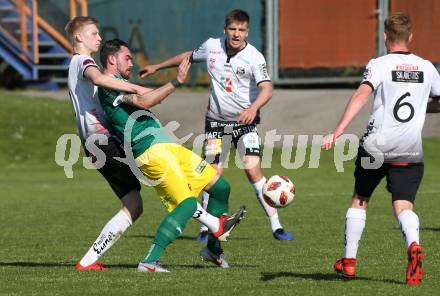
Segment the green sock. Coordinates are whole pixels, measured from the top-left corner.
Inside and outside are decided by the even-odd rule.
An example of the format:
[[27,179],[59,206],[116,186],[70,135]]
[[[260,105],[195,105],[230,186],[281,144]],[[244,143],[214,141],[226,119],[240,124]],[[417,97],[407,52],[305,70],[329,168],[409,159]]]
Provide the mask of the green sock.
[[197,201],[195,197],[190,197],[181,202],[176,208],[165,217],[156,233],[155,238],[149,252],[143,261],[146,262],[151,262],[159,260],[166,247],[170,244],[182,233],[186,226],[187,221],[192,217],[197,208]]
[[212,252],[217,255],[219,255],[224,252],[222,250],[220,241],[217,239],[210,233],[208,237],[207,248]]
[[[209,199],[208,203],[207,212],[214,216],[219,217],[223,214],[227,213],[228,209],[228,203],[230,191],[231,189],[229,184],[221,175],[216,182],[208,191],[209,195]],[[208,237],[207,248],[212,252],[217,255],[223,253],[220,242],[211,234]]]
[[144,259],[143,262],[151,262],[159,260],[161,256],[165,249],[162,247],[158,245],[153,243],[148,253]]
[[228,212],[228,203],[230,191],[231,189],[229,184],[221,175],[216,182],[208,191],[209,195],[209,199],[207,208],[207,212],[216,217],[218,217]]

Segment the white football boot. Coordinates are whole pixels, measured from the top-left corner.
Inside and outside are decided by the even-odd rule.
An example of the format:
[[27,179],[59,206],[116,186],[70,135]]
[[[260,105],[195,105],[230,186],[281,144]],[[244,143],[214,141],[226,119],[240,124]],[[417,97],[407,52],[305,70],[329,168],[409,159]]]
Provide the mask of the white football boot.
[[217,255],[212,252],[206,247],[201,250],[200,255],[201,259],[206,262],[211,262],[221,268],[229,268],[229,265],[227,261],[226,260],[224,253],[222,253],[219,255]]

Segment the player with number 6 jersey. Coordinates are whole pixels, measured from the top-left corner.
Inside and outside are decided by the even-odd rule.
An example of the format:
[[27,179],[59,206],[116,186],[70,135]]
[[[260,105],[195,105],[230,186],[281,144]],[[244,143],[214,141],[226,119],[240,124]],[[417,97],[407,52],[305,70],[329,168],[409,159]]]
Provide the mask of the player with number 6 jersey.
[[367,206],[374,190],[379,184],[382,178],[386,177],[388,190],[392,196],[392,206],[407,246],[408,259],[405,276],[407,285],[418,285],[422,282],[423,270],[422,263],[424,255],[419,236],[419,218],[413,210],[416,194],[424,173],[421,133],[427,111],[434,112],[438,109],[438,101],[434,100],[428,103],[429,97],[440,97],[440,75],[431,63],[409,52],[408,45],[412,38],[412,27],[410,17],[403,13],[396,13],[386,18],[384,38],[388,54],[370,61],[367,66],[360,86],[352,96],[334,132],[324,139],[323,145],[324,149],[330,149],[336,140],[344,131],[346,127],[368,101],[370,93],[374,92],[374,105],[366,133],[360,143],[354,176],[355,180],[355,187],[350,206],[346,213],[345,236],[345,256],[335,262],[334,269],[346,279],[356,278],[356,270],[358,245],[365,227]]
[[374,93],[374,101],[373,110],[367,127],[367,131],[361,142],[366,152],[386,162],[400,162],[417,163],[423,161],[421,133],[425,121],[426,107],[430,93],[434,96],[440,95],[440,81],[438,72],[431,62],[406,51],[396,51],[372,60],[367,65],[362,83],[368,85]]

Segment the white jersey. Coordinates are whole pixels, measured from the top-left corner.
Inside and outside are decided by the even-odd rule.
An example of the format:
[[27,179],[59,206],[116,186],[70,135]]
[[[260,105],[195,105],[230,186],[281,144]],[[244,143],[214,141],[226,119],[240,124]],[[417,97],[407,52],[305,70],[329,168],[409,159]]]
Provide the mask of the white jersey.
[[[261,82],[270,80],[266,67],[266,62],[264,56],[251,44],[247,43],[245,47],[237,53],[231,56],[227,56],[226,41],[226,37],[220,38],[211,38],[206,41],[197,49],[192,52],[192,59],[195,61],[205,61],[209,75],[211,76],[211,86],[208,110],[206,116],[209,118],[222,121],[237,121],[239,113],[250,106],[255,100],[258,94],[259,90],[257,85]],[[259,123],[259,114],[256,118],[256,123]]]
[[373,156],[382,155],[385,162],[405,162],[414,163],[423,161],[422,141],[421,134],[425,119],[427,103],[430,96],[440,96],[440,75],[432,63],[408,52],[395,52],[372,60],[368,63],[362,83],[367,84],[374,90],[374,101],[372,113],[367,127],[367,131],[361,142],[364,149]]
[[109,134],[105,120],[104,113],[99,102],[96,93],[98,88],[90,81],[84,77],[84,71],[89,67],[98,67],[92,57],[85,55],[75,54],[72,58],[69,66],[68,83],[69,93],[75,112],[77,125],[82,142],[84,143],[88,136],[95,134]]

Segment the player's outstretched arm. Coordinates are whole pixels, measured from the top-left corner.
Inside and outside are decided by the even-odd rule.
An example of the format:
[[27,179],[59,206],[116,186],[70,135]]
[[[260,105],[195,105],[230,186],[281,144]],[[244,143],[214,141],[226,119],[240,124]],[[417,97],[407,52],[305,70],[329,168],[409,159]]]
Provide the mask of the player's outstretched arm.
[[94,85],[99,86],[110,89],[120,91],[131,93],[136,93],[141,94],[153,89],[147,88],[109,76],[102,74],[98,68],[94,67],[88,67],[84,72],[84,76],[91,81]]
[[124,95],[121,99],[121,101],[128,104],[133,105],[139,108],[146,109],[150,108],[160,103],[178,87],[185,82],[187,75],[189,69],[191,64],[189,61],[189,56],[180,63],[178,70],[177,78],[171,82],[169,82],[158,88],[149,91],[140,95],[132,94]]
[[192,54],[192,51],[187,51],[173,57],[162,62],[157,64],[153,64],[145,66],[140,72],[139,70],[139,76],[142,78],[149,76],[155,73],[156,71],[167,68],[176,67],[180,65],[185,58],[189,58]]
[[271,81],[265,81],[258,84],[259,89],[259,93],[255,101],[246,109],[239,113],[238,122],[246,124],[251,124],[254,120],[259,109],[263,107],[272,97],[273,88]]
[[334,131],[324,139],[322,146],[325,150],[331,149],[337,138],[344,133],[345,129],[348,125],[353,119],[367,103],[372,90],[370,86],[365,84],[361,84],[355,92],[350,99],[341,118]]
[[432,100],[428,102],[427,107],[426,113],[440,113],[440,97],[434,97],[436,98],[432,98]]

